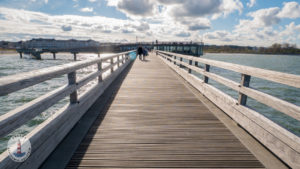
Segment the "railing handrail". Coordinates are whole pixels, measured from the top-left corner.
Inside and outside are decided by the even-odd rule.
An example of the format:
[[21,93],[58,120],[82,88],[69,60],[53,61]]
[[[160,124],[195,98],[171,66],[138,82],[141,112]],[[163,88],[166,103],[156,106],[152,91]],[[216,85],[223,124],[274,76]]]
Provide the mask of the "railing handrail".
[[[96,100],[129,63],[130,61],[128,54],[133,51],[129,51],[110,55],[104,58],[99,58],[56,66],[45,68],[39,71],[32,71],[0,78],[0,96],[6,94],[22,89],[65,74],[68,74],[68,84],[45,94],[27,103],[0,116],[0,138],[5,136],[35,117],[64,98],[70,96],[70,103],[54,114],[52,119],[48,119],[25,136],[31,141],[32,147],[32,155],[26,163],[16,163],[9,159],[8,153],[3,152],[0,156],[0,168],[16,168],[21,165],[26,168],[37,168],[44,160],[37,162],[33,159],[41,157],[46,158],[60,141],[76,123],[80,118],[90,107]],[[78,80],[76,78],[76,71],[92,65],[97,65],[98,69],[94,72],[89,74]],[[98,77],[98,83],[91,88],[79,97],[77,95],[77,90]],[[104,78],[102,75],[105,71],[110,71],[110,74]],[[101,64],[108,60],[110,60],[108,65],[104,67]],[[39,145],[48,146],[47,150],[42,149]],[[56,121],[62,119],[65,121]],[[1,91],[5,89],[9,91]],[[51,142],[50,146],[47,142]]]
[[162,51],[158,52],[162,53],[175,56],[184,58],[188,60],[196,61],[201,63],[210,65],[240,73],[245,74],[263,79],[279,83],[298,88],[300,88],[300,76],[298,75],[291,74],[270,70],[269,70],[258,68],[248,66],[225,62],[208,59],[190,56],[168,52]]
[[[195,71],[224,85],[230,88],[246,95],[256,100],[288,115],[300,121],[300,107],[294,104],[265,93],[254,89],[250,87],[246,87],[236,82],[229,79],[223,77],[214,73],[207,72],[197,67],[188,64],[179,60],[175,62],[180,63],[186,67]],[[228,65],[231,67],[240,67],[240,69],[244,69],[256,71],[261,71],[260,75],[266,74],[269,70],[262,69],[246,66],[217,61],[214,61],[209,59],[201,59],[189,56],[178,54],[173,54],[171,55],[181,57],[183,58],[205,64],[223,68],[229,70],[234,70],[236,72],[247,75],[256,75],[256,73],[246,72],[240,71],[240,72],[236,69],[228,69],[223,66],[222,65]],[[284,74],[284,77],[295,76],[300,80],[300,76],[283,73],[274,71],[270,71],[274,74],[278,74],[276,78],[279,79],[284,79],[279,75]],[[158,51],[162,53],[169,54],[171,52],[164,52]],[[205,60],[205,63],[201,61]],[[217,64],[221,63],[221,66]],[[263,76],[262,79],[266,79]],[[174,61],[171,57],[170,59]],[[210,63],[214,63],[213,65]]]
[[3,77],[0,77],[0,96],[6,95],[13,92],[26,88],[53,78],[69,73],[82,68],[108,60],[117,56],[125,54],[133,51],[127,51],[129,52],[124,52],[116,54],[109,55],[108,57],[91,59],[82,61],[74,62],[56,66],[45,68],[38,70],[33,70],[28,72],[20,73]]
[[[168,65],[195,87],[231,117],[270,149],[284,161],[293,167],[299,167],[300,138],[262,115],[246,106],[247,95],[248,96],[264,104],[282,112],[300,121],[300,107],[288,102],[249,87],[250,79],[251,75],[259,78],[276,82],[299,88],[300,88],[300,76],[257,68],[207,59],[200,58],[179,54],[157,50],[157,52]],[[210,66],[213,66],[241,73],[241,84],[216,74],[209,72]],[[237,100],[226,94],[208,83],[209,78],[232,89],[237,91],[239,94],[239,99]],[[190,73],[192,70],[203,75],[204,79],[202,80]],[[199,68],[199,63],[204,64],[204,68]],[[184,63],[183,58],[189,61]],[[188,70],[182,69],[182,67],[188,68]],[[267,76],[270,72],[273,76]],[[288,78],[296,78],[293,80]]]

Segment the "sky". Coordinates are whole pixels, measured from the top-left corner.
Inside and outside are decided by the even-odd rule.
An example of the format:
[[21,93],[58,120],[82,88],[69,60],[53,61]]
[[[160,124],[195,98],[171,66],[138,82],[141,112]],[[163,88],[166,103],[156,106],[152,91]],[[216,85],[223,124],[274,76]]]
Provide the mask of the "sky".
[[198,42],[202,41],[206,44],[227,45],[258,46],[269,46],[275,43],[285,43],[296,44],[300,49],[300,0],[293,1],[283,0],[0,0],[0,40],[19,41],[34,38],[77,39],[85,40],[90,39],[96,40],[102,42],[130,42],[143,41],[152,42],[156,40],[161,41],[189,41]]

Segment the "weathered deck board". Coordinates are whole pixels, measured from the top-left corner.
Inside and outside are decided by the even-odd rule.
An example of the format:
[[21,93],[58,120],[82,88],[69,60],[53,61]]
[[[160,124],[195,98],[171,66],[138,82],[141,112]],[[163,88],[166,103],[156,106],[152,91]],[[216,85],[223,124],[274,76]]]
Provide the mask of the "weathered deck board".
[[107,109],[106,115],[102,121],[97,119],[69,162],[67,168],[72,168],[76,167],[81,168],[91,167],[116,168],[218,168],[265,168],[226,127],[193,94],[171,71],[166,65],[154,55],[150,55],[147,62],[136,61],[128,74],[111,105]]

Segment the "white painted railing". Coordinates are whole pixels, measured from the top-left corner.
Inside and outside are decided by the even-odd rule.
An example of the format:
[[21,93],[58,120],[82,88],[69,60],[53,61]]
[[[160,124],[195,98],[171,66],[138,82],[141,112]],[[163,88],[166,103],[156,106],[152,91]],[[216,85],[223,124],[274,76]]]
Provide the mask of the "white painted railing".
[[[250,80],[251,76],[279,83],[298,88],[300,88],[300,76],[246,66],[223,62],[167,52],[161,51],[156,51],[160,58],[193,86],[203,94],[227,114],[275,154],[286,163],[293,168],[300,168],[300,138],[262,115],[246,106],[247,97],[250,97],[287,115],[299,121],[300,119],[300,107],[288,102],[249,87]],[[210,66],[218,67],[236,72],[241,73],[241,82],[238,83],[214,73],[209,72]],[[232,89],[239,93],[239,99],[235,99],[209,84],[207,79],[211,79]],[[201,79],[191,73],[192,70],[203,75],[204,79]],[[204,68],[201,68],[197,65],[200,63],[205,64]],[[183,59],[189,60],[187,64]],[[187,69],[183,69],[184,66]]]
[[[105,58],[98,58],[84,61],[80,61],[53,67],[33,71],[0,78],[0,96],[6,95],[11,93],[34,85],[59,76],[67,74],[68,76],[68,84],[48,93],[29,102],[20,107],[8,112],[0,117],[0,139],[35,117],[64,98],[70,95],[70,103],[64,107],[38,126],[26,136],[31,143],[31,154],[25,162],[21,163],[14,162],[9,156],[8,152],[6,151],[0,155],[0,168],[27,168],[29,169],[38,168],[59,143],[67,134],[82,116],[90,107],[102,94],[116,78],[127,66],[130,62],[129,53],[133,51],[118,53]],[[92,65],[97,65],[97,71],[77,81],[76,76],[76,71]],[[77,95],[77,90],[94,79],[98,79],[98,83],[79,97]],[[110,74],[104,78],[103,73],[110,70]],[[102,63],[107,62],[111,63],[107,66],[102,66]]]

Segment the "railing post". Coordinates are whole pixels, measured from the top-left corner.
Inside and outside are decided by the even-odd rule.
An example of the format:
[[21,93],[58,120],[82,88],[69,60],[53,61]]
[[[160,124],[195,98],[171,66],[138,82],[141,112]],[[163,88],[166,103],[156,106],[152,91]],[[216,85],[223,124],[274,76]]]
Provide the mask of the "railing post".
[[174,56],[174,63],[176,66],[176,56]]
[[[193,66],[192,65],[192,60],[189,60],[189,65]],[[188,72],[191,73],[192,69],[191,70],[189,67]]]
[[181,63],[183,60],[182,56],[181,58],[180,56],[180,62],[181,60],[180,64],[180,68],[182,68],[183,67]]
[[74,61],[78,60],[77,59],[76,53],[74,53]]
[[127,55],[129,58],[129,55],[125,54],[124,57],[124,61],[123,59],[124,64],[125,64],[127,60]]
[[53,59],[56,60],[56,54],[57,53],[53,52]]
[[119,63],[120,59],[120,56],[117,56],[117,64],[119,69],[120,65],[120,61]]
[[[98,71],[102,71],[102,60],[97,64],[98,66]],[[98,77],[98,81],[99,83],[103,81],[102,76],[102,72]]]
[[[205,65],[204,70],[205,72],[209,72],[210,68],[210,65],[206,64]],[[203,81],[204,79],[204,83],[208,83],[208,79],[210,79],[206,76],[205,75]]]
[[[110,60],[110,64],[113,65],[113,59],[112,57]],[[111,73],[113,73],[114,69],[113,71],[114,67],[115,66],[112,66],[111,69]]]
[[[68,84],[71,85],[77,84],[76,83],[76,72],[75,71],[68,74]],[[77,91],[74,91],[74,92],[70,94],[70,104],[74,104],[78,102],[77,93]]]
[[[241,82],[240,87],[249,87],[251,77],[250,75],[242,74],[241,77]],[[241,105],[246,105],[247,99],[247,95],[245,95],[241,93],[239,93],[238,103]]]

